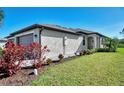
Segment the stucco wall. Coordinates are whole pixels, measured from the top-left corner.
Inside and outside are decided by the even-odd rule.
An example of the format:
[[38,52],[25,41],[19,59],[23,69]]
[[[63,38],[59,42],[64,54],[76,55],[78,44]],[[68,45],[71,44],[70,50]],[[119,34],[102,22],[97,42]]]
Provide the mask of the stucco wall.
[[0,48],[3,48],[6,42],[0,42]]
[[[66,56],[70,56],[75,54],[74,53],[81,50],[82,48],[82,41],[83,37],[81,36],[68,33],[58,32],[60,31],[47,30],[43,30],[41,33],[41,44],[43,45],[47,45],[50,50],[50,51],[47,55],[47,57],[54,58],[58,57],[58,56],[60,53]],[[65,41],[65,47],[63,44],[64,36],[66,40]]]
[[103,44],[104,40],[102,43],[102,39],[104,39],[104,37],[100,37],[100,48],[103,48],[104,46]]
[[[76,35],[74,34],[68,33],[52,30],[47,30],[45,29],[40,32],[40,30],[38,27],[37,29],[33,29],[26,32],[21,33],[14,36],[15,37],[8,38],[10,39],[14,39],[14,40],[16,44],[16,38],[20,36],[23,36],[24,35],[33,33],[33,40],[34,42],[38,42],[42,44],[43,46],[47,45],[50,50],[51,51],[47,54],[46,55],[47,57],[52,58],[58,58],[58,55],[61,54],[65,55],[66,57],[71,56],[75,55],[74,54],[74,53],[79,52],[82,50],[86,50],[88,45],[88,40],[87,42],[88,37],[91,37],[89,36],[93,37],[94,41],[94,46],[93,44],[94,48],[102,47],[100,48],[104,47],[103,46],[101,42],[102,41],[102,37],[98,37],[100,36],[95,34],[89,35],[88,36],[84,34],[80,35]],[[83,36],[85,36],[85,45],[83,45]],[[100,40],[98,41],[97,39],[99,38]],[[64,42],[65,40],[65,44]]]
[[94,41],[93,46],[95,48],[103,48],[103,45],[102,41],[103,37],[100,36],[95,34],[90,34],[92,35],[88,35],[88,37],[93,37]]
[[[24,36],[24,35],[33,34],[33,39],[34,42],[39,42],[39,28],[35,28],[37,29],[33,29],[26,32],[23,32],[12,37],[8,38],[9,39],[13,39],[16,44],[17,42],[17,37]],[[37,35],[37,37],[34,36],[35,35]]]

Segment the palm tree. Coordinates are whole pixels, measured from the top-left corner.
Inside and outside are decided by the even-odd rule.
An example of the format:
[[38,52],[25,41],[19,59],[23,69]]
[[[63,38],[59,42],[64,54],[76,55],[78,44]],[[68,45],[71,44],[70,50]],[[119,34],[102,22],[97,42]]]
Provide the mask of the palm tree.
[[120,34],[124,34],[124,27],[121,32],[120,33]]
[[3,21],[4,17],[4,13],[2,9],[0,9],[0,25]]

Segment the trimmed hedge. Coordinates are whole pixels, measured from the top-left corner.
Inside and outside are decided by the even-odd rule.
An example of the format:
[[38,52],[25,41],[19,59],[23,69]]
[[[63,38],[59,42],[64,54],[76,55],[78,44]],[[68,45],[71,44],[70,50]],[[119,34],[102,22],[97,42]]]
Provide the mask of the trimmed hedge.
[[98,52],[116,52],[116,49],[112,48],[99,48],[95,50]]

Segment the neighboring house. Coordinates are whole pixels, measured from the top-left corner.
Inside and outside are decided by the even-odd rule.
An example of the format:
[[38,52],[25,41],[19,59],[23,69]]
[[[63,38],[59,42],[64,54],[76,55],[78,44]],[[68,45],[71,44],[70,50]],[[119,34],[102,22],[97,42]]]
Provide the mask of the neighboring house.
[[3,48],[5,44],[7,41],[7,39],[0,39],[0,48]]
[[70,56],[74,56],[75,54],[76,53],[81,51],[84,50],[96,48],[102,48],[103,46],[103,40],[105,36],[97,32],[87,31],[89,30],[77,29],[62,27],[57,25],[41,24],[43,25],[35,24],[30,26],[29,26],[20,30],[10,34],[10,36],[6,37],[10,40],[11,40],[17,44],[21,44],[28,45],[33,42],[37,42],[44,46],[45,45],[47,45],[50,50],[51,51],[47,54],[47,58],[50,58],[54,60],[54,59],[58,58],[59,53],[60,54],[62,54],[66,57]]

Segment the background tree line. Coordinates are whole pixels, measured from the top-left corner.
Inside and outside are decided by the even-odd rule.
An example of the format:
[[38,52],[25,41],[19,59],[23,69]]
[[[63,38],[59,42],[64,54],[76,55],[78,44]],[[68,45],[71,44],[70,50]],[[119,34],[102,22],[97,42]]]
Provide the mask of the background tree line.
[[4,17],[4,13],[2,9],[0,7],[0,24],[2,24]]

